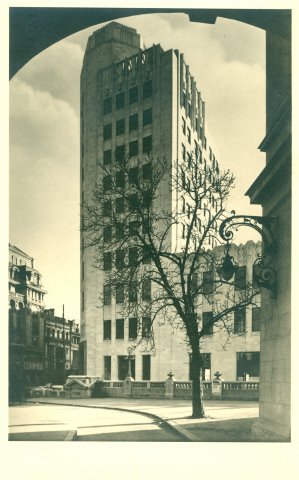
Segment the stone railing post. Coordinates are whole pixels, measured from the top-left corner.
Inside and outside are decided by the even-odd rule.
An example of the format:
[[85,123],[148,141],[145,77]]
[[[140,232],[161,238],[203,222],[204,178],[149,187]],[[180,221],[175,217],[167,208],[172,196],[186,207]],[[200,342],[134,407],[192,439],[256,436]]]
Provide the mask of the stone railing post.
[[212,380],[212,391],[211,391],[213,400],[214,399],[221,399],[222,395],[222,381],[221,377],[222,373],[221,373],[218,371],[214,373],[215,379]]
[[165,382],[165,398],[174,398],[174,386],[175,382],[174,375],[172,372],[169,372],[168,377]]
[[134,381],[134,380],[131,376],[127,376],[124,381],[123,385],[124,391],[124,396],[127,397],[132,397],[132,384]]

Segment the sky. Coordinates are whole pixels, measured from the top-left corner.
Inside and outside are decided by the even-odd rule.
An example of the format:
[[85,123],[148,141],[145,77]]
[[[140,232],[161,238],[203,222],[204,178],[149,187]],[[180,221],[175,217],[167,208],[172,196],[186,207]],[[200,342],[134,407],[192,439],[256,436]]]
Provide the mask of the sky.
[[[79,205],[79,165],[80,161],[79,110],[80,73],[87,39],[102,24],[84,30],[57,43],[41,53],[24,66],[10,82],[10,183],[9,242],[35,258],[35,267],[42,275],[42,282],[48,293],[45,297],[46,308],[55,308],[56,315],[61,315],[64,303],[66,319],[80,319],[80,303],[79,284],[80,280]],[[236,177],[236,186],[231,197],[229,207],[239,214],[260,214],[260,207],[251,205],[244,194],[265,165],[265,156],[257,149],[265,134],[265,33],[261,30],[241,23],[218,18],[215,25],[191,23],[185,14],[154,14],[121,19],[120,23],[136,28],[143,40],[146,47],[160,43],[163,49],[177,48],[183,53],[205,101],[209,136],[215,144],[219,163],[222,168],[232,170]],[[237,234],[236,243],[244,242],[247,238],[259,239],[252,230],[244,229]]]

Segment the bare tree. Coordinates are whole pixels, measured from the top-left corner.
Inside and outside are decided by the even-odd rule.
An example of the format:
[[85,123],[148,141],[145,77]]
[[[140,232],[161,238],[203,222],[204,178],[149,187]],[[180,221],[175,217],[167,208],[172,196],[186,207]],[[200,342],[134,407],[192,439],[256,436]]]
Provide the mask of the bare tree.
[[[145,345],[154,350],[154,322],[167,322],[174,328],[183,331],[191,356],[191,378],[193,387],[192,402],[192,416],[198,418],[204,417],[201,346],[203,338],[211,333],[212,328],[224,329],[228,336],[237,332],[232,327],[232,313],[253,303],[257,291],[250,283],[236,288],[235,281],[227,281],[219,274],[223,255],[223,249],[212,248],[220,244],[218,230],[219,222],[226,218],[226,203],[234,183],[234,178],[230,171],[220,172],[217,163],[208,168],[197,152],[174,165],[166,159],[149,158],[140,160],[126,158],[123,151],[121,157],[117,151],[110,165],[100,167],[100,180],[95,189],[93,198],[86,202],[83,208],[84,215],[83,230],[88,238],[87,246],[96,246],[95,266],[103,271],[105,279],[103,303],[105,303],[105,293],[123,296],[124,316],[137,316],[140,333],[134,347]],[[202,305],[204,301],[211,305],[211,312],[208,316],[203,314]]]

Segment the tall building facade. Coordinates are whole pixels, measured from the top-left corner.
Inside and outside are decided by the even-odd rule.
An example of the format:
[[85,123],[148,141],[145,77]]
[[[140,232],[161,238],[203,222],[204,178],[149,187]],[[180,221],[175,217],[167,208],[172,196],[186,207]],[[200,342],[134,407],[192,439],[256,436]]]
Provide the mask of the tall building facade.
[[[169,163],[171,172],[175,172],[181,159],[191,163],[194,152],[203,170],[217,174],[219,170],[217,159],[207,139],[204,102],[182,54],[177,50],[164,51],[159,44],[147,49],[141,49],[139,35],[134,29],[112,22],[94,33],[88,40],[81,76],[81,204],[91,201],[96,182],[104,182],[103,165],[108,172],[117,158],[125,155],[131,169],[138,167],[145,176],[150,158],[166,158]],[[92,247],[86,248],[86,234],[82,228],[81,239],[81,352],[85,373],[111,379],[124,379],[127,373],[128,348],[137,338],[136,318],[125,318],[122,307],[123,299],[115,295],[102,305],[101,296],[105,296],[106,272],[94,267],[96,250]],[[168,372],[175,369],[176,378],[187,379],[189,375],[189,356],[184,339],[179,334],[172,335],[171,326],[157,324],[154,328],[156,354],[137,348],[131,363],[133,376],[137,379],[150,380],[165,379]],[[158,210],[186,212],[186,219],[170,228],[168,242],[170,251],[179,251],[184,243],[184,225],[188,217],[188,198],[184,198],[177,189],[170,190],[167,182],[162,181],[153,207]],[[209,348],[206,357],[206,376],[211,375],[208,371],[214,368]],[[121,216],[121,207],[113,197],[108,207]],[[260,349],[257,341],[250,350],[256,352]],[[248,351],[245,346],[241,346],[236,354]],[[202,205],[202,213],[206,215],[207,206]],[[213,240],[209,239],[209,247],[214,248]],[[84,210],[82,206],[82,220],[84,223]],[[234,371],[234,380],[238,374]]]

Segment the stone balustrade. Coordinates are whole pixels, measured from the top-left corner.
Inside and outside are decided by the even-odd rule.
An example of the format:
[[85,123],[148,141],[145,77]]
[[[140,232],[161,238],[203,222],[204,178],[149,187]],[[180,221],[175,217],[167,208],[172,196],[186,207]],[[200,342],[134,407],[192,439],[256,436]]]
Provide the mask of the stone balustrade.
[[[42,397],[81,398],[119,397],[118,398],[130,397],[133,398],[147,398],[160,399],[164,398],[185,399],[192,399],[192,381],[177,381],[170,377],[165,381],[135,381],[130,378],[126,378],[125,381],[116,381],[102,380],[98,377],[82,376],[69,376],[63,388],[39,387],[27,391],[27,396],[33,397],[37,396]],[[241,381],[217,381],[220,386],[216,396],[212,381],[205,381],[202,383],[204,399],[241,400],[258,400],[259,396],[259,382]]]

